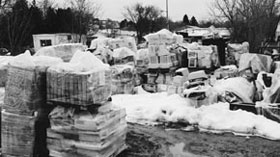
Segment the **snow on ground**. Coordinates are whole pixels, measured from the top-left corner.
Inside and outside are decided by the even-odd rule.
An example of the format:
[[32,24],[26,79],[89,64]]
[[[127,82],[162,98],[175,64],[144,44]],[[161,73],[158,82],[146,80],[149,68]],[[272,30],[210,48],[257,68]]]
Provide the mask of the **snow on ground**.
[[198,124],[199,127],[204,129],[228,132],[234,132],[240,134],[247,134],[259,136],[275,140],[280,140],[280,124],[264,117],[260,115],[256,115],[252,113],[240,110],[234,111],[229,111],[229,104],[225,103],[218,103],[207,106],[203,106],[199,108],[195,108],[191,106],[189,101],[175,94],[173,95],[169,95],[166,93],[146,93],[148,94],[130,95],[113,95],[113,103],[118,106],[126,108],[127,116],[127,121],[134,123],[145,124],[151,125],[156,124],[160,121],[171,122],[184,122],[194,124]]

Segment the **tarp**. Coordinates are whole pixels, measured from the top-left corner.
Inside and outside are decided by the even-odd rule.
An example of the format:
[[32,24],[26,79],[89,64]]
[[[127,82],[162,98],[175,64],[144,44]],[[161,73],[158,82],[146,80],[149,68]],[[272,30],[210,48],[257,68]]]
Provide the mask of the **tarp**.
[[253,84],[246,79],[242,77],[233,77],[235,78],[230,78],[223,80],[218,80],[215,84],[213,88],[217,91],[220,96],[226,100],[231,103],[253,103],[253,100],[255,88]]
[[44,47],[38,50],[35,54],[35,56],[45,56],[58,57],[62,59],[63,61],[68,62],[70,61],[75,52],[79,50],[84,51],[86,48],[86,46],[78,43],[72,43],[70,44],[64,44],[49,46]]
[[239,71],[245,70],[246,69],[251,68],[252,72],[255,74],[256,74],[262,71],[269,72],[270,72],[272,64],[272,60],[270,56],[258,54],[245,53],[241,55],[239,63]]
[[228,54],[227,60],[228,64],[233,64],[237,63],[238,65],[240,58],[240,56],[245,53],[249,53],[249,43],[247,42],[243,42],[242,44],[238,44],[234,43],[228,44],[227,48]]
[[136,55],[137,54],[128,48],[126,47],[120,47],[122,48],[118,48],[113,51],[113,57],[116,58],[121,58],[119,59],[124,58],[130,56],[131,56],[135,57]]

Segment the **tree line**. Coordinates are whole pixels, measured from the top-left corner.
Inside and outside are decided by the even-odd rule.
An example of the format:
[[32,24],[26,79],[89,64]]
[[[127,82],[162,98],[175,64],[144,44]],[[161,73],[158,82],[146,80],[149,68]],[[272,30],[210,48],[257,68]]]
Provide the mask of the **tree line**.
[[164,12],[155,6],[151,5],[144,5],[140,3],[137,3],[131,6],[127,6],[124,8],[124,12],[123,14],[125,18],[126,19],[120,22],[120,27],[123,28],[127,27],[136,31],[137,35],[138,41],[141,41],[146,34],[158,31],[164,28],[168,28],[167,27],[169,23],[169,29],[172,31],[187,25],[198,26],[199,24],[194,16],[189,20],[187,15],[185,14],[182,20],[183,21],[177,21],[175,22],[165,17],[162,12]]
[[49,1],[45,0],[40,7],[37,5],[35,0],[31,3],[29,3],[25,0],[17,0],[14,4],[3,6],[3,2],[0,10],[0,47],[4,47],[10,50],[13,56],[23,52],[26,49],[33,47],[33,41],[32,34],[55,33],[69,33],[86,34],[89,28],[90,23],[94,20],[94,16],[95,10],[91,11],[87,6],[86,0],[73,0],[70,7],[64,9],[60,8],[54,8]]
[[216,0],[213,4],[212,11],[215,19],[221,22],[226,24],[231,30],[231,38],[232,42],[239,42],[248,41],[250,44],[250,52],[257,52],[260,46],[262,41],[275,41],[275,32],[280,19],[279,12],[280,6],[279,1],[275,0]]

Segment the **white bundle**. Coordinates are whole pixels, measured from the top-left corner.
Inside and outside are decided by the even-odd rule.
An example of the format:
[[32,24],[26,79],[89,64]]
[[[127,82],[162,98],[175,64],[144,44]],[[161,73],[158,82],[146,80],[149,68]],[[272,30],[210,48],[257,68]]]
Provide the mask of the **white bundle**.
[[31,56],[30,51],[28,50],[24,53],[14,57],[12,60],[11,58],[9,64],[16,67],[29,68],[35,68],[36,66],[45,67],[49,67],[49,66],[57,64],[63,62],[62,59],[56,57],[42,56]]
[[59,72],[96,72],[109,70],[109,65],[104,63],[94,55],[93,54],[89,52],[77,51],[73,56],[69,63],[62,63],[55,66],[50,67],[51,70]]
[[119,58],[120,59],[130,56],[134,56],[135,58],[136,54],[136,53],[131,50],[130,49],[125,47],[120,47],[122,48],[118,48],[114,50],[113,55],[114,58]]

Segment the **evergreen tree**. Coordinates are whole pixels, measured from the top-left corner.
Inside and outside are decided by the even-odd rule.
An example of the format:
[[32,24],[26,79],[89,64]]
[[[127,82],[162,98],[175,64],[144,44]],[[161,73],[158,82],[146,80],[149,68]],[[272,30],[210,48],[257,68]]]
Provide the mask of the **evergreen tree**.
[[193,15],[190,22],[190,25],[194,26],[198,26],[198,23],[195,17]]
[[128,21],[125,19],[121,21],[120,24],[120,28],[124,28],[128,26],[127,25]]
[[183,23],[186,25],[190,25],[190,22],[186,13],[183,18]]

